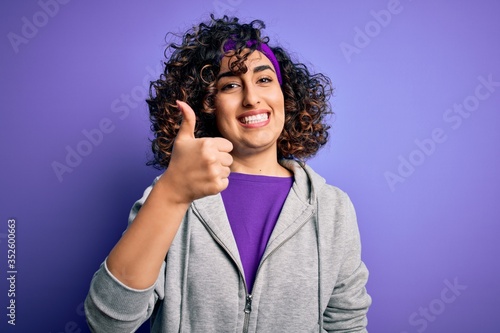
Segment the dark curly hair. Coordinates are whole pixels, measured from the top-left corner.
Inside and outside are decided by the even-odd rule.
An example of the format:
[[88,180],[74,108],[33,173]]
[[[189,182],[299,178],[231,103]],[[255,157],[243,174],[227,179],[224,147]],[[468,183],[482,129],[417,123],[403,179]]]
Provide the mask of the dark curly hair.
[[[246,72],[245,60],[251,52],[242,52],[247,46],[246,42],[250,40],[258,41],[249,50],[254,51],[260,44],[269,42],[269,37],[261,37],[261,31],[266,25],[258,19],[246,24],[240,23],[238,18],[223,17],[217,20],[212,14],[209,23],[202,23],[186,32],[182,38],[181,44],[170,43],[165,50],[166,59],[164,71],[158,80],[151,82],[148,104],[150,113],[151,129],[155,135],[152,141],[153,158],[147,163],[159,169],[167,168],[170,161],[173,144],[182,120],[182,115],[176,104],[176,100],[184,101],[192,107],[196,115],[195,137],[214,137],[221,136],[215,122],[215,98],[218,91],[216,87],[216,79],[220,69],[220,63],[223,56],[225,43],[232,38],[236,44],[235,56],[237,60],[231,63],[231,70],[237,74]],[[322,74],[311,74],[305,64],[293,62],[285,50],[280,47],[270,47],[279,62],[282,78],[282,90],[284,95],[285,115],[284,128],[277,142],[278,158],[296,159],[303,160],[313,156],[327,141],[329,126],[326,122],[326,116],[332,113],[328,100],[332,93],[331,81]]]

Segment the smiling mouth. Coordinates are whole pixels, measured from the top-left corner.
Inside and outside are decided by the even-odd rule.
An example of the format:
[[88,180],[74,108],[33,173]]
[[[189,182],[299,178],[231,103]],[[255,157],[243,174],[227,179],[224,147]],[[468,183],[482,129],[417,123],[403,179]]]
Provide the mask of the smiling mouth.
[[238,120],[244,124],[254,124],[264,122],[268,120],[270,118],[269,117],[268,113],[260,113],[260,114],[243,117]]

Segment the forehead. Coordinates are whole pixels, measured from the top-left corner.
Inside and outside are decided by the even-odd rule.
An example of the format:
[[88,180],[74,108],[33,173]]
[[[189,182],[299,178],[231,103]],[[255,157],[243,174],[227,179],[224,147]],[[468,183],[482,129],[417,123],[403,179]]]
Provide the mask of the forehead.
[[[261,65],[268,65],[272,68],[274,68],[271,62],[261,51],[255,50],[248,57],[244,62],[245,66],[249,69]],[[237,60],[237,58],[229,53],[229,55],[226,55],[222,58],[220,71],[221,73],[226,72],[230,70],[230,65],[232,62]],[[243,51],[243,54],[247,53],[250,51]]]

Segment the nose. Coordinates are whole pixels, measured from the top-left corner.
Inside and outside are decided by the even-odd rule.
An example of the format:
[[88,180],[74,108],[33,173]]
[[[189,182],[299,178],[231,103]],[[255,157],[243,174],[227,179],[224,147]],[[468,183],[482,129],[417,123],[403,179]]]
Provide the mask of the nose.
[[260,103],[260,98],[256,89],[257,88],[250,84],[246,84],[244,88],[243,93],[243,106],[246,107],[252,107]]

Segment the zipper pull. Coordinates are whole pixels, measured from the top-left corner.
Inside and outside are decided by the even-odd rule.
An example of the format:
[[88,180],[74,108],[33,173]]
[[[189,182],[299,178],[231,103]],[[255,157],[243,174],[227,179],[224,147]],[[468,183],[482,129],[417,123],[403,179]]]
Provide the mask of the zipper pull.
[[244,311],[247,315],[248,314],[251,312],[252,295],[248,294],[246,298],[246,302]]

